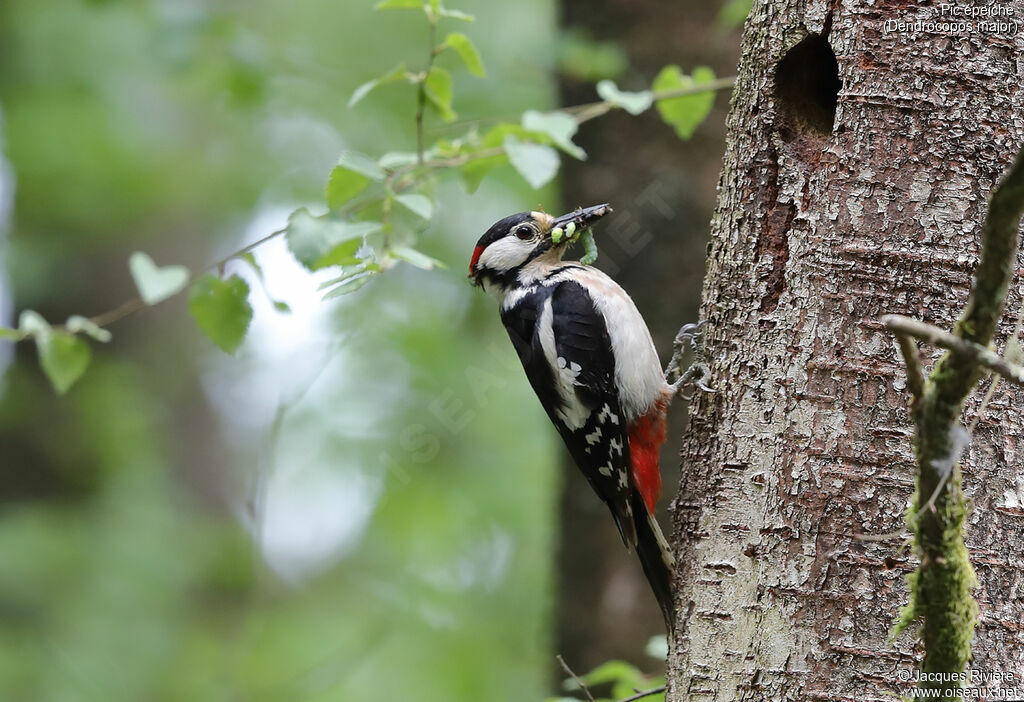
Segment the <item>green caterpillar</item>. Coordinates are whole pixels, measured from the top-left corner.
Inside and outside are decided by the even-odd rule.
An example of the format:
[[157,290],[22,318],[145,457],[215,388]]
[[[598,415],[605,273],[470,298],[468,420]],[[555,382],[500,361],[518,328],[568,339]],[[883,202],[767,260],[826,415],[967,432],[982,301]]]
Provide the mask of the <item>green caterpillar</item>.
[[586,265],[591,265],[598,259],[598,251],[592,230],[588,228],[583,232],[582,239],[585,251],[584,255],[580,258],[580,262]]
[[564,236],[570,243],[574,243],[578,240],[582,239],[585,251],[580,260],[584,265],[589,265],[595,262],[598,256],[598,251],[596,243],[594,239],[592,230],[588,228],[578,231],[575,222],[569,222],[564,229],[560,227],[556,227],[550,231],[551,240],[554,244],[558,244]]

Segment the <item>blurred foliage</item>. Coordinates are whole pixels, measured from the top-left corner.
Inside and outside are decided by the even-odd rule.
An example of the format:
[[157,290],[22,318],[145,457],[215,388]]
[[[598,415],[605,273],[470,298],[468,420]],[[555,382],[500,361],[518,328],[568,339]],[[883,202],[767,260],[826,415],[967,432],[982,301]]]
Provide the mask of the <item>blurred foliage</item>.
[[[439,0],[381,0],[376,10],[411,10],[425,19],[430,35],[423,70],[409,70],[404,62],[355,88],[347,104],[352,108],[380,86],[402,82],[416,87],[416,151],[389,151],[376,158],[354,150],[343,151],[326,181],[325,198],[329,211],[317,216],[302,206],[290,214],[287,225],[208,266],[222,274],[225,263],[243,259],[261,273],[250,252],[283,234],[294,257],[310,271],[332,268],[334,276],[319,283],[323,301],[356,292],[379,274],[403,263],[427,270],[445,266],[442,261],[413,247],[433,217],[439,174],[458,169],[466,191],[473,194],[490,171],[508,163],[537,191],[552,181],[560,168],[559,151],[583,161],[587,154],[571,140],[581,124],[618,108],[636,116],[654,106],[682,140],[689,139],[711,110],[717,90],[731,85],[731,79],[717,81],[711,68],[698,67],[688,76],[675,64],[664,67],[649,90],[625,92],[607,77],[595,85],[601,101],[546,113],[526,109],[519,122],[499,122],[482,134],[475,125],[457,139],[442,138],[426,148],[424,124],[428,105],[444,123],[455,120],[453,74],[436,63],[439,58],[452,52],[475,77],[487,76],[480,54],[472,40],[463,32],[451,32],[438,44],[437,29],[445,20],[475,21],[474,15],[447,7]],[[247,284],[240,279],[224,282],[208,274],[194,282],[188,268],[178,265],[160,267],[144,252],[134,252],[128,260],[139,298],[91,319],[74,314],[65,324],[54,328],[32,309],[22,313],[17,328],[0,328],[0,336],[17,341],[36,339],[41,366],[61,395],[82,375],[92,358],[77,333],[99,339],[96,332],[128,315],[172,297],[190,285],[190,311],[199,326],[220,349],[233,354],[242,343],[252,315]],[[581,260],[589,265],[597,258],[597,246],[589,233],[582,240],[587,251]],[[287,305],[275,305],[279,311],[288,311]]]
[[[464,260],[478,231],[509,211],[552,201],[552,192],[534,193],[512,176],[494,175],[472,202],[455,190],[439,190],[432,228],[421,234],[426,250],[452,263],[450,271],[397,271],[371,294],[337,303],[304,302],[281,272],[284,248],[229,265],[252,289],[252,334],[231,360],[180,323],[183,301],[115,325],[113,342],[93,347],[92,367],[66,395],[55,399],[34,365],[33,348],[22,346],[1,379],[0,438],[5,446],[0,495],[0,700],[134,700],[540,699],[548,686],[550,571],[555,465],[554,442],[487,300],[465,285]],[[411,95],[381,90],[350,112],[347,97],[384,62],[420,60],[427,38],[422,18],[323,1],[230,3],[11,1],[0,7],[0,92],[7,155],[16,177],[16,201],[3,258],[18,309],[33,308],[48,320],[114,306],[135,294],[124,262],[136,248],[151,251],[150,269],[132,270],[141,291],[167,262],[181,261],[193,269],[271,230],[274,211],[322,202],[323,187],[340,151],[383,152],[414,145]],[[552,8],[540,0],[502,8],[468,7],[482,18],[472,28],[498,90],[468,85],[453,100],[470,117],[512,113],[550,101],[549,66],[535,60],[552,36]],[[243,324],[218,321],[216,299],[239,301],[237,285],[203,277],[192,310],[217,331]],[[510,23],[525,31],[519,43],[500,40]],[[455,55],[437,61],[456,74]],[[331,526],[335,512],[351,526]]]
[[[385,0],[380,11],[317,0],[275,3],[11,0],[0,8],[0,103],[16,188],[14,214],[3,258],[20,316],[7,338],[35,341],[43,371],[63,399],[48,394],[24,351],[5,370],[0,401],[0,436],[7,446],[0,505],[0,698],[43,700],[539,699],[545,689],[554,481],[554,440],[486,300],[465,286],[464,259],[478,233],[499,217],[550,200],[561,153],[586,158],[572,139],[579,123],[619,108],[636,115],[654,105],[684,139],[691,135],[713,101],[710,72],[661,74],[653,90],[626,94],[608,80],[621,74],[613,47],[570,38],[603,99],[580,110],[541,112],[551,95],[552,8],[543,0],[502,7],[476,0],[457,10],[437,1]],[[108,331],[123,315],[172,299],[187,290],[187,306],[199,328],[229,359],[174,320],[155,311]],[[435,32],[478,16],[471,30]],[[443,124],[468,115],[455,139]],[[113,311],[88,319],[77,313],[99,306]]]
[[731,31],[741,27],[745,21],[750,12],[752,3],[751,0],[726,0],[719,11],[716,22],[719,27],[727,31]]
[[565,32],[559,43],[558,50],[558,67],[561,73],[567,77],[585,82],[596,82],[602,80],[614,80],[623,76],[628,68],[628,59],[623,49],[615,43],[604,41],[600,42],[593,39],[588,32],[577,29],[571,29]]

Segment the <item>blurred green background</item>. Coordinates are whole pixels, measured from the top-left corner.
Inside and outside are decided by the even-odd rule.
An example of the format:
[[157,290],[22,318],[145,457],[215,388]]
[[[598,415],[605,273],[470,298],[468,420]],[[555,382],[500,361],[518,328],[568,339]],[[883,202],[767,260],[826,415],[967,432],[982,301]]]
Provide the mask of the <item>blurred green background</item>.
[[[637,644],[660,630],[657,612],[602,506],[574,482],[585,515],[559,497],[564,452],[530,390],[489,299],[466,285],[464,269],[473,242],[490,223],[510,212],[560,204],[555,187],[535,192],[506,167],[468,197],[456,183],[441,183],[438,212],[417,247],[449,264],[442,272],[398,267],[347,299],[321,304],[314,277],[300,270],[279,240],[257,250],[267,281],[234,262],[227,270],[249,278],[256,317],[238,357],[223,355],[193,327],[181,297],[116,324],[112,343],[95,345],[91,369],[66,397],[57,398],[40,372],[32,344],[0,345],[0,700],[540,700],[553,691],[555,651],[586,667],[612,654],[657,668]],[[422,14],[372,11],[372,1],[6,0],[0,6],[0,237],[0,324],[31,308],[54,320],[106,310],[135,295],[125,262],[134,250],[197,269],[278,228],[298,205],[322,208],[324,182],[342,149],[378,153],[415,148],[412,89],[387,85],[350,110],[345,105],[354,87],[401,61],[420,68],[429,44]],[[515,119],[522,111],[593,99],[592,81],[605,77],[648,80],[662,63],[684,62],[710,44],[726,48],[704,60],[728,75],[736,32],[702,33],[716,21],[718,7],[678,9],[667,20],[654,5],[613,3],[588,14],[581,3],[459,1],[478,21],[450,28],[470,35],[481,51],[489,76],[475,79],[452,56],[439,59],[455,76],[459,130],[476,120]],[[645,255],[624,263],[664,356],[677,327],[695,315],[704,225],[712,204],[722,128],[710,127],[697,146],[682,145],[651,115],[578,137],[593,158],[565,171],[568,206],[604,200],[656,180],[679,211],[643,226],[674,238],[670,251],[690,266],[658,273],[669,288],[651,283]],[[568,521],[567,546],[558,547],[559,521]],[[450,135],[431,120],[428,139]],[[559,595],[556,580],[586,596]],[[287,301],[291,314],[275,311],[272,300]],[[598,632],[589,617],[619,628]],[[704,165],[681,171],[680,158]],[[719,126],[725,99],[709,122]],[[612,41],[594,46],[589,32]]]

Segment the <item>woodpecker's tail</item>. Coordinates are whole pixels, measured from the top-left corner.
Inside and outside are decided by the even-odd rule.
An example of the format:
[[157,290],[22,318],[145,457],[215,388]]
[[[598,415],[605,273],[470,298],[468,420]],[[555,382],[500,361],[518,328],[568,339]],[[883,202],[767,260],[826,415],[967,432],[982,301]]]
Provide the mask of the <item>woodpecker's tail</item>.
[[632,504],[636,534],[636,551],[647,579],[662,610],[668,633],[672,632],[674,620],[673,595],[671,585],[674,560],[667,543],[653,514],[648,511],[643,499],[638,492],[634,492]]

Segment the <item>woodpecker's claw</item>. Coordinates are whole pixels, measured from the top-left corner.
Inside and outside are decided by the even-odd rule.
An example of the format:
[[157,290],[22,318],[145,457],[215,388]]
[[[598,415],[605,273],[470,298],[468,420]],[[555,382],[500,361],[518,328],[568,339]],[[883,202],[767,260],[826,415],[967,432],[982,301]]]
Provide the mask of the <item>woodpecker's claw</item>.
[[706,320],[698,323],[689,323],[684,325],[678,332],[674,341],[674,348],[685,344],[692,350],[696,351],[698,345],[702,339],[702,329],[706,323]]
[[[665,377],[675,393],[688,400],[693,396],[683,394],[684,389],[693,386],[705,392],[713,393],[717,391],[709,386],[704,382],[710,377],[710,372],[703,362],[703,353],[702,348],[703,334],[702,330],[707,321],[702,321],[698,323],[689,323],[683,326],[676,335],[673,345],[673,355],[665,371]],[[683,372],[680,367],[680,363],[687,349],[691,350],[695,357],[694,362]],[[671,381],[674,376],[676,380]]]
[[707,385],[704,381],[710,377],[710,372],[705,364],[701,362],[695,362],[688,367],[686,371],[675,382],[670,384],[675,394],[687,400],[692,399],[692,394],[685,394],[685,390],[691,387],[695,387],[705,392],[712,393],[717,393],[717,390]]

